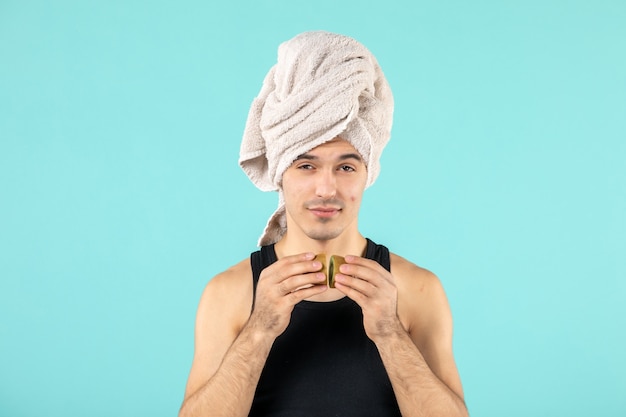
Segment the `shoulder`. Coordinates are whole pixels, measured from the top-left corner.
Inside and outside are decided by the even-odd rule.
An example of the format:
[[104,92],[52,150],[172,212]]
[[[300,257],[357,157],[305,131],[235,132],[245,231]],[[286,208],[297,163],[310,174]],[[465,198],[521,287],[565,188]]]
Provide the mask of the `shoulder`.
[[222,293],[240,289],[241,286],[252,282],[251,276],[252,272],[249,258],[247,258],[234,265],[214,276],[207,284],[204,292],[210,294],[213,292]]
[[407,291],[413,293],[422,293],[432,291],[441,288],[441,283],[438,277],[432,272],[415,264],[412,262],[394,253],[390,253],[391,272],[396,281],[399,291]]
[[207,318],[211,318],[220,317],[233,324],[235,331],[243,325],[247,319],[251,310],[253,294],[252,281],[252,271],[249,258],[243,260],[211,278],[205,287],[200,300],[198,311],[198,321],[200,322]]
[[422,333],[434,326],[449,328],[447,322],[451,321],[449,307],[443,286],[439,278],[432,272],[398,255],[390,253],[391,271],[398,290],[398,312],[403,323],[410,333],[418,331]]

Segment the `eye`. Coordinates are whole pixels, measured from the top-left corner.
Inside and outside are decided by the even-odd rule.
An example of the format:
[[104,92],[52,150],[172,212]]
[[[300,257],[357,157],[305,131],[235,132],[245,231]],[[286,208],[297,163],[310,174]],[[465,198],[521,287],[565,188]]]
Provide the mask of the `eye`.
[[338,169],[344,172],[354,172],[356,171],[355,168],[349,165],[341,165]]
[[297,169],[306,170],[310,170],[314,169],[313,165],[307,163],[303,163],[299,165],[298,164]]

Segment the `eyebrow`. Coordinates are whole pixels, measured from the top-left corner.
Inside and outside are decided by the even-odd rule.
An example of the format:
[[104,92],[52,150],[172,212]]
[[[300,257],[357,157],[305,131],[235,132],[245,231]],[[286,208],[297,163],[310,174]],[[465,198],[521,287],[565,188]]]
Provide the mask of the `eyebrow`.
[[[346,153],[348,154],[343,154],[338,157],[338,160],[342,161],[344,160],[353,159],[357,161],[358,162],[362,162],[362,159],[360,155],[356,153]],[[305,153],[303,154],[298,156],[295,160],[295,161],[300,160],[319,160],[319,157],[311,154]]]

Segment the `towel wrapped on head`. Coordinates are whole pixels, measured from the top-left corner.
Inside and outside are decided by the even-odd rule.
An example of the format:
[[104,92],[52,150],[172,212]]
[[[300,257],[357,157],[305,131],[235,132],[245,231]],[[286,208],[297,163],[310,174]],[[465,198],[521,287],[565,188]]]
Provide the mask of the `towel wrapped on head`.
[[282,174],[299,156],[324,143],[339,137],[349,142],[362,156],[368,171],[367,187],[374,182],[380,170],[379,160],[383,149],[390,137],[393,111],[393,97],[388,84],[375,58],[362,44],[347,36],[321,31],[303,33],[280,45],[278,51],[278,59],[265,78],[260,93],[253,101],[248,117],[240,150],[239,164],[254,184],[263,191],[279,191],[279,206],[269,221],[258,245],[266,245],[277,242],[286,231],[285,207],[281,191]]

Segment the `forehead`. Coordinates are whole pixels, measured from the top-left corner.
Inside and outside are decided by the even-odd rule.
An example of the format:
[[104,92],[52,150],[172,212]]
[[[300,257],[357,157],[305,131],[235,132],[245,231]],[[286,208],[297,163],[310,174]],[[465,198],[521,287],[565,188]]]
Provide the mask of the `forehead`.
[[362,162],[362,156],[350,142],[339,138],[335,138],[308,151],[298,157],[298,159],[309,156],[322,158],[322,157],[331,159],[336,158],[340,158],[346,155],[356,155]]

